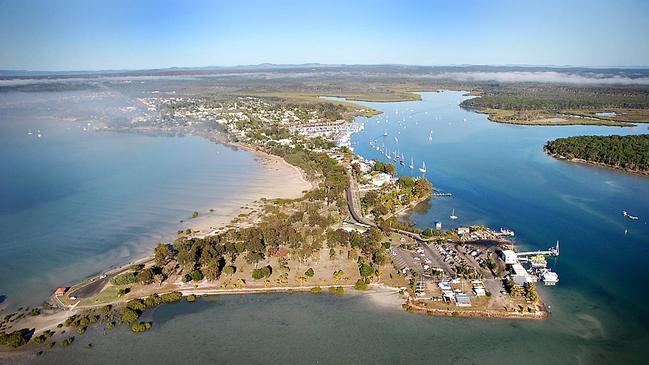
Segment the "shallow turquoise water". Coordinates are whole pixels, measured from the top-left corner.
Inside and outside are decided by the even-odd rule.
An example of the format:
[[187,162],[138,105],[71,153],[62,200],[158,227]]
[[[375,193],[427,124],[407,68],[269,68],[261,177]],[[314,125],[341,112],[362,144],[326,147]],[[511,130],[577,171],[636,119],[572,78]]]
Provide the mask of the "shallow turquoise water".
[[[228,211],[238,208],[241,203],[237,198],[250,182],[261,177],[262,167],[251,153],[235,150],[198,137],[170,137],[98,132],[87,126],[86,119],[73,122],[58,118],[44,119],[44,113],[33,105],[9,103],[0,106],[0,244],[0,294],[8,296],[4,305],[11,307],[41,304],[57,286],[72,284],[84,277],[148,254],[157,242],[174,238],[176,230],[187,226],[178,222],[190,218],[192,211],[197,210],[204,216],[210,208]],[[42,138],[36,138],[36,130],[41,130]],[[21,96],[25,100],[32,100],[33,96]],[[40,107],[45,103],[33,102]]]

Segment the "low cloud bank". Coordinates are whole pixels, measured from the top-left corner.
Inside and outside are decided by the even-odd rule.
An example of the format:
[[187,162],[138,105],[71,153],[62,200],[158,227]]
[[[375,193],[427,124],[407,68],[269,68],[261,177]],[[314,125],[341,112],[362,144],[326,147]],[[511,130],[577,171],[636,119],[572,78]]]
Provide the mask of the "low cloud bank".
[[439,79],[447,79],[466,82],[484,82],[489,81],[506,83],[519,82],[563,83],[565,84],[608,85],[649,85],[649,77],[644,76],[638,77],[597,73],[587,75],[563,72],[545,71],[534,72],[522,71],[513,71],[491,72],[476,71],[474,72],[447,72],[429,75],[428,78]]

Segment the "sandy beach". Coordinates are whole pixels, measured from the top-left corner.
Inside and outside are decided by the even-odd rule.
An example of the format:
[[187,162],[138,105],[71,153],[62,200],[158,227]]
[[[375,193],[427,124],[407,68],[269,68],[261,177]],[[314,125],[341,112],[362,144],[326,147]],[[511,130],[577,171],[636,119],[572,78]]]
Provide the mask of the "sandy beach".
[[187,227],[199,232],[196,236],[201,237],[210,234],[227,225],[239,215],[259,211],[262,205],[261,198],[274,199],[278,198],[287,199],[295,199],[301,197],[305,191],[312,189],[313,184],[308,181],[300,169],[287,163],[283,158],[258,151],[243,148],[255,154],[263,169],[262,173],[252,180],[242,182],[242,189],[237,197],[233,197],[225,204],[211,208],[213,210],[190,221],[185,222]]

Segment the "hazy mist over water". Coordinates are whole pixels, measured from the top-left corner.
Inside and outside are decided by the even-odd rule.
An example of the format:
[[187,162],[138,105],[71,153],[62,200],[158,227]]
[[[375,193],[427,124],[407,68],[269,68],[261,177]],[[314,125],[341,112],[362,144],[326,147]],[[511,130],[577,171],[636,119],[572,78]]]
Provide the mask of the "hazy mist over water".
[[0,93],[0,169],[2,177],[0,183],[0,294],[8,296],[3,305],[14,307],[41,304],[56,287],[71,284],[85,277],[148,254],[152,246],[161,241],[174,239],[176,230],[187,227],[178,221],[190,219],[192,211],[197,210],[206,216],[211,207],[223,214],[235,212],[245,202],[238,198],[248,185],[261,178],[261,166],[252,153],[234,150],[199,137],[171,137],[96,131],[94,127],[128,120],[129,113],[122,111],[124,107],[134,105],[131,98],[108,91],[93,92],[76,91],[41,93]]

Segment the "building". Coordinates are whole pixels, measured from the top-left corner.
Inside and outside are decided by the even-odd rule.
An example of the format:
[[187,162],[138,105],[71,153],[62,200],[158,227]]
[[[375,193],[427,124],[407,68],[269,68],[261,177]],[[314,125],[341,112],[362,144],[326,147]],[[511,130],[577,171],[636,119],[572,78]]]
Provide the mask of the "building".
[[517,254],[512,250],[503,250],[502,253],[502,257],[505,263],[505,264],[512,265],[516,264],[518,262],[517,259]]
[[468,295],[460,293],[456,293],[455,296],[456,306],[471,306],[471,303],[470,298]]
[[479,286],[474,286],[473,289],[474,293],[476,297],[486,296],[486,292],[484,288],[485,287]]
[[514,270],[514,274],[512,275],[512,279],[517,285],[522,286],[527,283],[532,283],[537,281],[537,277],[530,275],[520,263],[516,263],[512,265],[512,269]]
[[470,228],[468,227],[458,227],[457,229],[457,233],[460,235],[469,234],[470,232]]
[[68,289],[67,287],[60,287],[56,289],[54,293],[55,296],[61,296],[65,294]]
[[391,175],[384,173],[378,173],[372,177],[371,183],[375,186],[382,186],[386,184],[389,184],[393,182],[393,179]]

